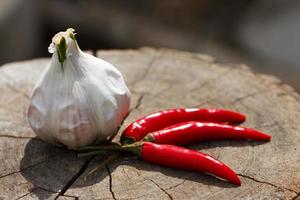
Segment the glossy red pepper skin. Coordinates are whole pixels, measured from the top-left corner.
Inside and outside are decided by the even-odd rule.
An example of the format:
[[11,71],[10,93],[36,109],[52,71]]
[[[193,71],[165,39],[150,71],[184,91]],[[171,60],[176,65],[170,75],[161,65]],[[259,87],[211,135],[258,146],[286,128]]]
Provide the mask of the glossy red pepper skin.
[[194,171],[204,173],[208,173],[216,176],[226,180],[237,185],[241,185],[240,179],[233,170],[232,170],[227,166],[221,162],[208,155],[194,150],[190,150],[185,148],[171,145],[161,145],[148,142],[143,142],[141,152],[141,158],[146,161],[163,166],[174,168]]
[[235,124],[245,121],[245,116],[239,113],[234,112],[229,110],[219,109],[210,109],[188,108],[190,109],[184,108],[177,109],[173,109],[161,111],[143,117],[137,120],[128,126],[123,132],[121,136],[121,144],[127,144],[132,143],[140,140],[149,133],[183,122],[194,121],[208,122],[225,123]]
[[229,125],[212,123],[191,121],[192,122],[186,122],[174,125],[149,134],[142,140],[149,141],[160,144],[169,144],[178,145],[182,146],[196,143],[202,141],[216,140],[229,139],[238,139],[236,140],[246,139],[258,141],[269,141],[271,138],[271,136],[253,129]]

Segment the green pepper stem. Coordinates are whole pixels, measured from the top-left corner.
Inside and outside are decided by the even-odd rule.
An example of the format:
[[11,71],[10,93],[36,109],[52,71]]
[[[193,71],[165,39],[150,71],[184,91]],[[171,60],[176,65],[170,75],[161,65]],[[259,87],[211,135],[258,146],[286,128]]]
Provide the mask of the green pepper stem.
[[95,150],[97,151],[92,151],[84,153],[81,153],[76,156],[79,157],[84,157],[96,155],[100,154],[104,152],[108,152],[104,150]]
[[75,150],[78,151],[85,151],[94,150],[98,151],[96,150],[103,151],[111,150],[114,151],[119,151],[126,150],[121,146],[84,146],[86,147],[81,147]]
[[147,134],[142,140],[142,141],[147,142],[154,142],[155,140],[155,139],[151,133],[149,134]]
[[[141,142],[137,142],[132,144],[127,145],[119,146],[121,145],[115,146],[89,146],[81,147],[75,150],[78,151],[122,151],[120,152],[124,151],[131,152],[135,154],[140,156],[141,154],[141,148],[143,143]],[[87,153],[83,155],[93,155],[95,154],[91,152],[87,152]],[[88,154],[89,153],[91,154]]]

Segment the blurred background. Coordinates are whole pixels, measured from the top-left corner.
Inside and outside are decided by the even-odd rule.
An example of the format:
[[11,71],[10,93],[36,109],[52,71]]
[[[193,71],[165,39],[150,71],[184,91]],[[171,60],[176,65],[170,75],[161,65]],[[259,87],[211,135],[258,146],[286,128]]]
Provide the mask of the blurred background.
[[300,1],[296,0],[191,0],[112,0],[108,1],[96,0],[0,0],[0,64],[39,57],[49,57],[47,49],[54,34],[69,27],[75,28],[81,48],[90,50],[105,49],[120,49],[137,48],[145,46],[170,48],[213,55],[219,62],[242,63],[248,64],[256,71],[277,76],[300,92],[300,38]]

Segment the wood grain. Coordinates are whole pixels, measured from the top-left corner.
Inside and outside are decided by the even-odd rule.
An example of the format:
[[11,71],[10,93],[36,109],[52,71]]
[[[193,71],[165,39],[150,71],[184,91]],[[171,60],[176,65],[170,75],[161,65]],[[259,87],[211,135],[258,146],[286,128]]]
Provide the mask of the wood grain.
[[32,88],[40,73],[48,63],[50,59],[40,59],[8,64],[0,67],[0,199],[160,199],[299,199],[300,187],[300,96],[290,87],[274,77],[253,72],[246,66],[235,64],[218,64],[211,56],[165,49],[142,48],[138,50],[126,50],[102,51],[96,52],[98,56],[116,65],[124,75],[133,96],[132,109],[120,130],[121,131],[131,122],[138,117],[161,109],[177,107],[199,107],[232,109],[246,114],[248,118],[243,126],[259,129],[272,135],[272,141],[268,143],[260,143],[244,141],[215,141],[196,144],[189,148],[198,149],[215,157],[229,166],[239,174],[242,182],[242,187],[236,187],[226,182],[207,175],[155,166],[144,162],[133,156],[118,159],[103,170],[87,181],[83,181],[83,176],[106,156],[98,157],[94,159],[78,158],[74,152],[47,144],[37,139],[27,123],[26,114]]

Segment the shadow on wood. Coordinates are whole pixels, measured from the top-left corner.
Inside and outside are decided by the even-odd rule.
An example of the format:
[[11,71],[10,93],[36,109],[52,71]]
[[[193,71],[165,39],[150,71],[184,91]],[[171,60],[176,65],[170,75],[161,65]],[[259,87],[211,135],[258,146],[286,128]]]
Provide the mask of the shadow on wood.
[[[71,184],[70,181],[76,181],[72,179],[74,176],[79,175],[80,170],[85,163],[86,159],[82,158],[78,158],[76,153],[65,148],[55,146],[44,142],[35,138],[30,140],[27,144],[25,148],[24,156],[21,161],[20,167],[22,176],[24,176],[28,182],[32,183],[33,187],[30,192],[31,192],[40,199],[46,199],[50,197],[54,193],[58,193],[63,190],[65,186]],[[81,185],[72,185],[72,187],[81,187],[93,184],[100,181],[99,179],[92,179],[92,181],[88,181]],[[45,193],[41,193],[40,190],[46,191]]]

